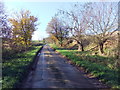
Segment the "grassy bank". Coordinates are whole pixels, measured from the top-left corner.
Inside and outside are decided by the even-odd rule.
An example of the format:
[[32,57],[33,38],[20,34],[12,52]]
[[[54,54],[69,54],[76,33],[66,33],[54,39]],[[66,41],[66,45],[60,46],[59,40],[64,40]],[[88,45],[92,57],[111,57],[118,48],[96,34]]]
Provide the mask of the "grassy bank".
[[38,46],[33,46],[26,52],[15,54],[11,56],[7,56],[6,54],[6,58],[3,59],[8,59],[3,61],[7,61],[2,64],[2,69],[3,67],[2,72],[3,76],[2,77],[2,88],[13,88],[20,84],[21,82],[24,78],[27,73],[29,68],[30,68],[30,66],[33,62],[34,57],[36,54],[36,52],[43,46],[36,45]]
[[102,56],[96,55],[92,55],[92,53],[91,55],[92,51],[85,51],[83,52],[75,50],[69,50],[62,48],[58,48],[57,46],[53,45],[50,46],[52,47],[62,54],[63,55],[67,57],[68,59],[72,60],[73,63],[78,66],[83,67],[86,71],[86,72],[90,73],[95,77],[100,78],[98,79],[104,82],[110,86],[112,86],[114,88],[120,88],[120,86],[118,80],[119,76],[118,78],[119,72],[118,74],[118,69],[114,67],[114,62],[115,62],[114,58]]

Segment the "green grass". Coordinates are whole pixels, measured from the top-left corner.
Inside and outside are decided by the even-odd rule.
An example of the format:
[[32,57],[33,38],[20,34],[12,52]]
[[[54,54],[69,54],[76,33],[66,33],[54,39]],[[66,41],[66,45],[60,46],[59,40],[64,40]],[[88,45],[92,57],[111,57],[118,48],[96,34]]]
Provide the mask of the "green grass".
[[120,86],[118,80],[119,77],[117,76],[119,75],[118,70],[117,68],[114,68],[114,62],[115,62],[114,58],[102,56],[96,55],[92,55],[92,51],[85,51],[83,52],[75,50],[63,50],[54,45],[49,45],[54,48],[63,55],[70,59],[74,63],[78,66],[80,66],[84,68],[88,73],[90,73],[96,77],[97,77],[102,81],[109,85],[113,88],[120,88]]
[[52,48],[56,49],[60,48],[56,45],[54,44],[49,44]]
[[3,73],[2,78],[2,88],[13,88],[17,86],[24,78],[25,73],[29,72],[28,71],[28,69],[30,65],[33,61],[34,56],[35,56],[37,51],[42,47],[40,46],[32,46],[32,47],[29,51],[21,53],[16,54],[11,56],[7,56],[6,54],[6,58],[3,59],[8,59],[3,61],[5,61],[2,65],[3,70],[2,71],[2,75]]

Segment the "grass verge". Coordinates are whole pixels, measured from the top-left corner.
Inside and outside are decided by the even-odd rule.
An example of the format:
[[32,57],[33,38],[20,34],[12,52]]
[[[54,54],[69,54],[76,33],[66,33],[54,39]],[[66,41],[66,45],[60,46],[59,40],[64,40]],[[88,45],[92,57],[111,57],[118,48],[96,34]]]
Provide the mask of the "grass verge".
[[[32,46],[32,48],[28,51],[26,52],[13,55],[10,57],[9,58],[8,56],[9,60],[5,60],[3,61],[7,61],[2,64],[2,86],[3,90],[5,88],[15,88],[21,83],[25,76],[27,74],[30,67],[34,61],[33,61],[37,52],[39,51],[42,46]],[[7,55],[5,56],[7,57]]]
[[76,65],[80,67],[83,67],[86,71],[86,72],[90,73],[99,79],[100,81],[105,82],[105,83],[113,88],[120,88],[119,82],[118,80],[119,76],[118,69],[116,69],[111,66],[113,62],[113,59],[111,58],[109,58],[97,55],[93,55],[89,54],[92,52],[85,52],[87,51],[82,52],[75,50],[69,50],[61,49],[54,45],[53,47],[51,44],[52,48],[56,49],[56,51],[60,53],[64,56],[65,56],[69,59]]

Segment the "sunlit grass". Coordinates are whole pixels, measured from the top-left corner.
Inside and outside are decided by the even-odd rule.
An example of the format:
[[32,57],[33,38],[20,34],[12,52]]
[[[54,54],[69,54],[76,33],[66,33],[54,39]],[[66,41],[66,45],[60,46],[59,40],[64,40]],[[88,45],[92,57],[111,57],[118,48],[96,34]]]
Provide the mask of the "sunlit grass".
[[24,77],[25,73],[27,73],[29,65],[33,62],[33,59],[36,53],[41,47],[42,46],[32,46],[34,47],[30,50],[26,52],[17,54],[12,56],[9,60],[4,60],[7,62],[4,62],[2,66],[3,70],[2,83],[2,87],[5,88],[12,88],[17,86],[15,85],[17,85],[21,82]]
[[83,67],[86,71],[86,72],[90,73],[96,77],[97,77],[102,81],[111,86],[114,88],[120,88],[120,86],[118,82],[118,78],[119,72],[118,74],[118,69],[114,67],[114,62],[115,62],[114,58],[102,56],[96,55],[92,55],[92,51],[85,51],[83,52],[75,50],[61,50],[57,48],[57,46],[52,47],[54,48],[63,55],[70,59],[74,63],[78,66],[79,66]]

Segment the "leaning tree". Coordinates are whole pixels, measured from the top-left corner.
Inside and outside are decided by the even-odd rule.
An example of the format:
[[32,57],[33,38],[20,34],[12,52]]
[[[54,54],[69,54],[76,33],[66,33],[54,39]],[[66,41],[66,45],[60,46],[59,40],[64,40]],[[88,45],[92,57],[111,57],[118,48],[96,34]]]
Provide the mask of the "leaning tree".
[[112,34],[117,30],[118,25],[117,21],[118,17],[117,8],[117,3],[107,2],[100,2],[98,3],[92,3],[88,5],[90,6],[86,8],[91,11],[89,13],[89,14],[85,19],[89,22],[88,27],[89,25],[89,29],[88,30],[92,33],[90,34],[94,35],[94,39],[95,43],[97,43],[99,45],[99,49],[102,54],[104,53],[104,45],[106,41],[110,39]]
[[61,10],[59,11],[60,15],[64,16],[62,18],[63,22],[65,22],[66,26],[66,27],[69,31],[70,35],[69,33],[70,36],[70,40],[71,39],[77,42],[78,48],[78,50],[84,51],[84,47],[86,43],[85,33],[88,28],[88,22],[85,18],[88,14],[88,12],[86,12],[86,8],[85,10],[84,5],[82,5],[78,3],[76,5],[75,3],[72,9],[73,10],[68,10],[64,11],[66,10]]

